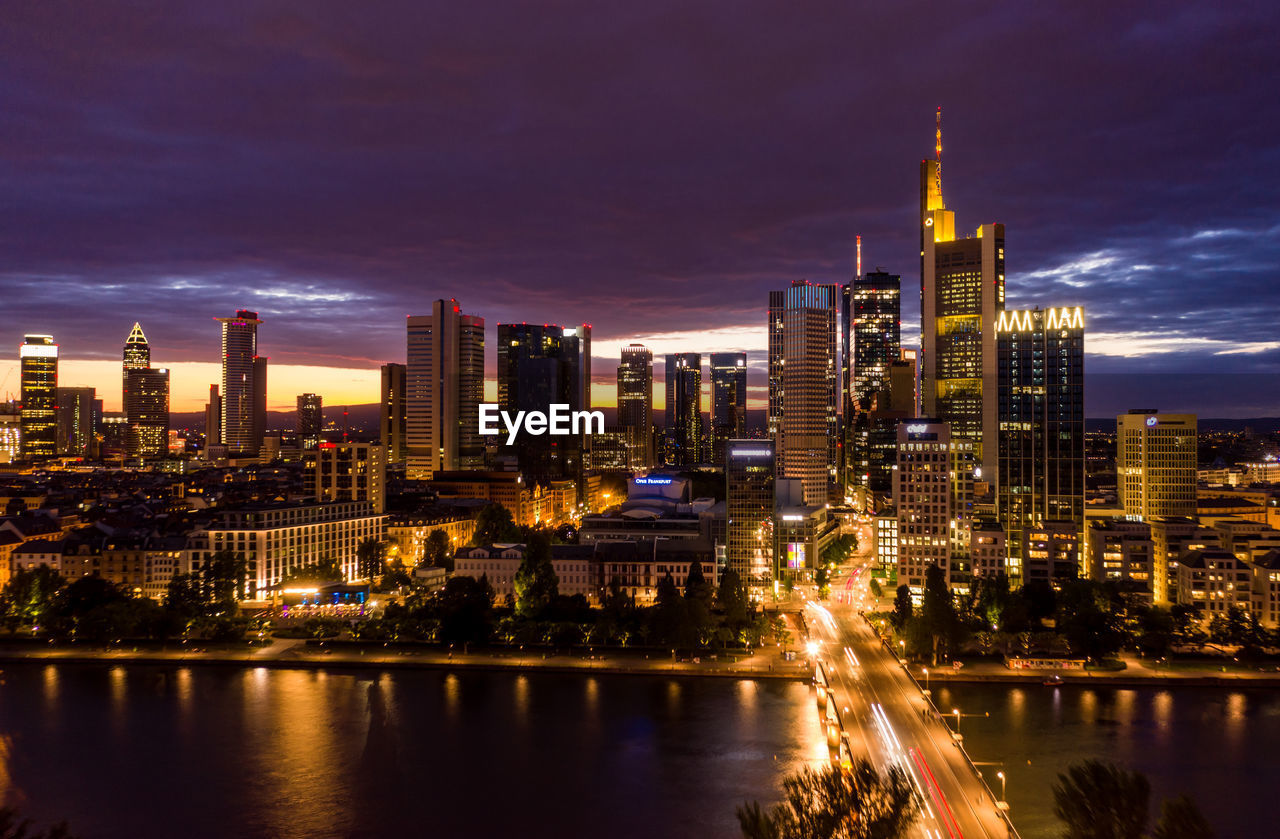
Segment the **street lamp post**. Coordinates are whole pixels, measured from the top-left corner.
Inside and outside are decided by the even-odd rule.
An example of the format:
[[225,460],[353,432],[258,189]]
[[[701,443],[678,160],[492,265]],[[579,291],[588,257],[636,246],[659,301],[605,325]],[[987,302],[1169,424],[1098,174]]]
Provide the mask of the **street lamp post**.
[[956,721],[956,733],[959,733],[959,729],[961,717],[961,713],[959,709],[953,709],[953,713],[955,717]]
[[930,694],[929,685],[929,670],[926,668],[921,668],[926,682],[925,689],[925,694]]
[[1004,771],[998,771],[997,776],[1001,782],[1001,799],[1002,803],[1006,797],[1005,793],[1006,789],[1006,777]]

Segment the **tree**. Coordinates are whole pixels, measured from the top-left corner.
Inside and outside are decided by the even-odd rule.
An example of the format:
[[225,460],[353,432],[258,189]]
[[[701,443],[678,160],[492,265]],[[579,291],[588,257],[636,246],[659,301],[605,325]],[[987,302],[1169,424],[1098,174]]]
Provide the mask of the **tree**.
[[454,568],[454,563],[449,536],[441,529],[433,529],[423,541],[423,565],[443,568],[447,571],[452,572]]
[[173,577],[168,584],[164,601],[165,609],[188,621],[206,613],[206,603],[199,576],[195,574],[178,574]]
[[830,572],[827,566],[823,565],[819,565],[815,571],[814,578],[815,585],[817,586],[819,598],[826,599],[830,593]]
[[725,618],[725,623],[734,631],[748,624],[750,607],[745,589],[737,572],[732,569],[726,569],[720,578],[716,598],[717,607],[723,611]]
[[1147,825],[1150,794],[1150,782],[1140,773],[1128,771],[1109,763],[1095,760],[1087,760],[1068,767],[1053,786],[1054,814],[1066,825],[1062,839],[1140,839]]
[[206,563],[201,570],[206,600],[213,604],[215,613],[234,613],[236,609],[236,601],[245,597],[247,593],[247,563],[243,553],[226,550],[217,551]]
[[385,545],[380,541],[374,538],[367,538],[359,543],[357,547],[357,575],[370,583],[371,589],[377,579],[383,575],[385,567]]
[[738,808],[737,815],[744,839],[900,839],[907,836],[919,813],[919,806],[904,772],[895,765],[882,775],[866,759],[861,759],[848,770],[829,765],[817,770],[807,767],[784,780],[784,801],[765,813],[757,802],[746,803]]
[[11,627],[19,625],[39,625],[52,608],[56,594],[66,582],[57,571],[45,565],[29,569],[23,569],[13,574],[0,593],[6,623]]
[[553,568],[550,535],[544,532],[533,531],[526,546],[525,555],[516,573],[514,580],[517,613],[524,617],[538,617],[558,595],[558,577]]
[[510,512],[501,504],[494,502],[482,508],[476,515],[475,526],[471,542],[472,546],[480,546],[501,543],[513,542],[519,538],[520,532],[514,521]]
[[898,632],[903,632],[913,617],[913,609],[909,586],[905,583],[897,587],[894,604],[894,609],[890,617],[890,622]]
[[303,584],[319,584],[340,583],[345,579],[340,564],[335,558],[323,558],[314,563],[293,568],[284,574],[280,581],[280,585]]
[[1151,839],[1213,839],[1214,834],[1211,828],[1192,800],[1184,795],[1163,801],[1160,820],[1151,834]]
[[926,571],[920,620],[924,629],[932,639],[931,650],[931,659],[933,664],[937,665],[940,648],[950,654],[958,627],[956,611],[944,571],[938,565],[930,565]]

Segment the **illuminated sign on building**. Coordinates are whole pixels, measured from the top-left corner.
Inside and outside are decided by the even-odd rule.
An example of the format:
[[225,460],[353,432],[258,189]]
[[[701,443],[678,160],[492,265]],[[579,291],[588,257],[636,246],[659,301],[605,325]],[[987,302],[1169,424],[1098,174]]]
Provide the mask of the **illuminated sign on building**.
[[805,543],[787,543],[787,565],[788,569],[801,569],[805,567]]
[[923,424],[913,424],[907,425],[906,429],[909,434],[916,434],[925,433],[927,430],[927,425]]
[[668,477],[640,477],[634,479],[634,484],[641,486],[667,486],[672,483],[672,479]]
[[769,457],[774,455],[773,451],[768,449],[734,449],[730,451],[730,455],[736,457]]

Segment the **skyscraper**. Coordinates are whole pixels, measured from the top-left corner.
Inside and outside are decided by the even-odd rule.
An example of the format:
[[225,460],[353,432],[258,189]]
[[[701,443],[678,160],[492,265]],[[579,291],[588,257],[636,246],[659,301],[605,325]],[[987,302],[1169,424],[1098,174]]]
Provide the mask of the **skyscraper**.
[[1127,515],[1147,520],[1153,517],[1196,516],[1197,417],[1190,414],[1160,414],[1154,409],[1135,409],[1117,417],[1117,475],[1119,499]]
[[[849,398],[846,404],[845,429],[846,463],[851,467],[846,483],[868,485],[872,471],[884,472],[885,463],[872,464],[872,412],[883,414],[891,410],[890,401],[902,402],[904,393],[891,394],[890,371],[900,356],[900,277],[878,269],[854,280],[844,291],[849,302],[847,316],[850,322],[844,328],[850,333]],[[883,442],[893,445],[894,423],[882,423]],[[881,486],[878,491],[888,492],[888,486]]]
[[727,442],[725,463],[726,485],[726,566],[737,573],[744,584],[758,586],[768,585],[773,579],[774,518],[776,502],[776,463],[774,442],[770,440],[734,439]]
[[666,355],[665,387],[667,403],[665,407],[666,427],[665,432],[670,444],[668,459],[671,465],[686,466],[702,462],[701,353],[678,353]]
[[923,589],[927,569],[931,566],[942,568],[951,583],[951,542],[950,523],[957,501],[951,479],[952,441],[949,427],[944,423],[911,420],[897,425],[897,468],[893,474],[893,495],[897,514],[898,552],[897,580],[918,592]]
[[23,459],[37,461],[56,457],[57,437],[57,406],[56,399],[58,364],[58,347],[49,335],[28,334],[24,338],[24,342],[19,349],[21,385],[21,443]]
[[95,389],[90,387],[78,387],[70,388],[58,387],[57,392],[58,436],[57,450],[61,456],[81,458],[89,458],[94,454],[95,442],[94,404],[96,395]]
[[169,372],[166,368],[147,368],[126,369],[125,379],[124,410],[128,427],[126,451],[128,458],[162,458],[168,453],[169,412]]
[[[550,404],[568,404],[571,411],[584,409],[581,401],[589,391],[582,388],[583,360],[582,340],[575,329],[566,330],[555,324],[499,324],[498,328],[497,369],[497,390],[499,407],[513,416],[519,411],[548,411]],[[581,477],[582,438],[573,436],[536,436],[527,434],[519,437],[511,447],[527,482],[533,484],[566,478],[577,480]]]
[[621,350],[621,360],[617,370],[617,422],[626,438],[628,469],[645,469],[654,465],[652,418],[653,404],[653,355],[649,349],[640,344],[631,344]]
[[219,386],[211,383],[209,399],[205,409],[205,452],[207,456],[209,446],[221,446],[221,433],[222,399],[219,392]]
[[296,432],[299,446],[303,449],[313,449],[319,444],[323,425],[323,417],[322,396],[312,393],[297,395]]
[[944,207],[941,176],[941,113],[939,108],[935,159],[921,162],[921,210],[922,414],[950,424],[952,435],[974,440],[976,453],[985,472],[993,475],[997,467],[997,373],[995,343],[995,320],[1004,306],[1005,288],[1004,224],[983,224],[972,238],[956,239],[954,212]]
[[411,479],[430,479],[435,472],[481,468],[484,460],[484,442],[479,433],[479,405],[483,398],[484,372],[484,319],[462,314],[458,301],[434,300],[431,315],[409,317],[407,321],[407,361],[405,379],[407,476]]
[[385,511],[385,450],[381,444],[348,442],[337,443],[321,442],[306,456],[308,461],[304,476],[304,491],[319,502],[344,501],[366,501],[372,503],[376,514]]
[[123,379],[122,406],[128,426],[127,456],[131,458],[157,458],[167,455],[169,420],[169,375],[167,369],[152,368],[149,344],[139,323],[135,322],[127,337],[122,350],[122,367]]
[[712,454],[711,463],[723,465],[727,440],[745,438],[746,434],[747,358],[746,352],[725,353],[711,353],[710,358],[711,391],[710,418]]
[[380,409],[380,437],[388,462],[399,463],[404,461],[406,442],[406,364],[388,363],[381,366]]
[[1084,322],[1081,308],[1053,308],[1046,310],[1003,310],[996,321],[998,372],[998,475],[982,477],[996,482],[999,520],[1006,534],[1011,570],[1019,570],[1024,551],[1024,535],[1029,528],[1041,527],[1050,521],[1071,521],[1083,525],[1085,485],[1084,432]]
[[[265,373],[265,364],[257,365],[257,328],[263,322],[253,311],[237,310],[235,317],[214,318],[222,324],[222,391],[221,443],[231,454],[256,455],[261,445],[261,435],[265,425],[265,416],[258,416],[259,394],[256,377],[260,373]],[[265,394],[265,381],[261,390]]]
[[776,443],[779,476],[802,480],[805,506],[820,506],[828,501],[828,484],[835,480],[837,429],[836,306],[837,286],[796,281],[787,290],[770,292],[768,321],[769,371],[768,428]]

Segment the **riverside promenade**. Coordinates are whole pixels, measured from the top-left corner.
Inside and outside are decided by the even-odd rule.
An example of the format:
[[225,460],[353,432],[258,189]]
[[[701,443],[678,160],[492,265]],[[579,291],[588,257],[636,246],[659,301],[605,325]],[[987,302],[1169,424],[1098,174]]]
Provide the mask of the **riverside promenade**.
[[804,660],[786,661],[775,647],[748,655],[709,653],[694,657],[653,651],[640,652],[610,648],[602,651],[489,648],[471,653],[460,645],[452,650],[366,643],[328,642],[322,645],[294,639],[271,639],[262,646],[238,647],[173,646],[160,649],[10,644],[0,643],[0,664],[22,662],[173,665],[184,666],[211,665],[305,669],[337,668],[470,669],[502,671],[587,672],[591,673],[763,679],[810,681],[813,673]]

